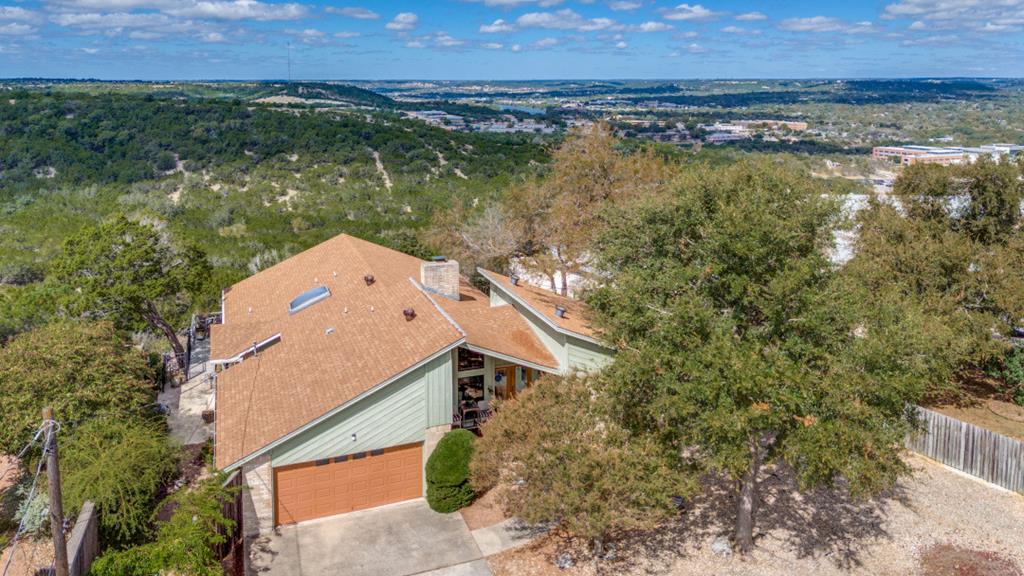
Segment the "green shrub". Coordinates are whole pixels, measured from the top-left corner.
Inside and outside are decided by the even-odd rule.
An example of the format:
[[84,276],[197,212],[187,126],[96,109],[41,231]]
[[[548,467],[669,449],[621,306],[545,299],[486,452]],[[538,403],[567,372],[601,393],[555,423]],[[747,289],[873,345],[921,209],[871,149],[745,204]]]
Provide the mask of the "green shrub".
[[178,574],[192,576],[221,576],[223,571],[213,547],[225,540],[217,531],[219,527],[230,528],[234,523],[222,515],[222,503],[233,495],[233,489],[222,487],[223,476],[218,474],[203,481],[194,490],[183,489],[169,499],[177,506],[169,521],[158,525],[156,541],[119,551],[109,551],[100,556],[93,565],[90,572],[91,576],[148,576],[156,574]]
[[62,448],[62,463],[65,513],[74,516],[86,500],[92,500],[98,508],[102,541],[107,545],[122,546],[138,542],[140,538],[150,535],[152,529],[151,514],[157,502],[157,491],[177,470],[180,455],[158,423],[153,423],[137,418],[98,418],[85,422],[75,430]]
[[1007,385],[1011,399],[1016,404],[1024,406],[1024,349],[1014,347],[1009,350],[1001,361],[996,361],[988,368],[988,374],[993,377],[1002,379]]
[[475,436],[467,430],[458,429],[447,433],[440,441],[428,460],[426,465],[427,501],[433,510],[443,513],[453,512],[472,503],[475,498],[475,492],[469,482],[469,463],[472,456]]

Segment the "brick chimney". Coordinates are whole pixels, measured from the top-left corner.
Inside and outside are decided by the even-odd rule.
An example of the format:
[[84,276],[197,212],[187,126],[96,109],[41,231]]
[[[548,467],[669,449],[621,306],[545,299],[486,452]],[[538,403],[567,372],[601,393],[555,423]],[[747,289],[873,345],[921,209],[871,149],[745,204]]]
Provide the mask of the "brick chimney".
[[460,269],[458,261],[435,258],[434,260],[421,263],[421,284],[429,291],[454,300],[459,300]]

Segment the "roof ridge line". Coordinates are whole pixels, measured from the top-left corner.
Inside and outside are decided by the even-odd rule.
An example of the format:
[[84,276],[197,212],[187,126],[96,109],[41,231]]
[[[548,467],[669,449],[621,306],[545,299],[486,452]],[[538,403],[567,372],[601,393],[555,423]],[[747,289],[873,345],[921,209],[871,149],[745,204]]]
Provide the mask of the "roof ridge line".
[[420,283],[410,276],[409,280],[421,293],[425,295],[438,312],[451,324],[455,327],[458,332],[465,338],[469,337],[465,331],[450,315],[447,311],[442,308],[433,298],[430,292]]

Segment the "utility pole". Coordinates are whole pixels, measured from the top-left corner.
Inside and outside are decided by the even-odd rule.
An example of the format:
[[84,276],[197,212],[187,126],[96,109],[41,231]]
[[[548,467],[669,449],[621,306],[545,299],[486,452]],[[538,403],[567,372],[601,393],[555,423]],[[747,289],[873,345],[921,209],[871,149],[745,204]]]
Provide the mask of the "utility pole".
[[50,516],[51,529],[54,548],[54,563],[56,576],[69,576],[69,569],[64,531],[64,520],[61,485],[55,425],[52,408],[47,407],[42,410],[45,431],[44,454],[47,460],[46,464],[49,488]]

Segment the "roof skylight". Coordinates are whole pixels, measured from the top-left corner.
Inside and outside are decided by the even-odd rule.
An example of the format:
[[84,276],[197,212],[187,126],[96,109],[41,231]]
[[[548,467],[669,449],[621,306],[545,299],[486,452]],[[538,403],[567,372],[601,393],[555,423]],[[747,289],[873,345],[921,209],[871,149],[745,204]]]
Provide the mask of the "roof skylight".
[[319,302],[330,296],[330,290],[325,286],[318,286],[304,292],[298,296],[289,303],[289,314],[294,314]]

